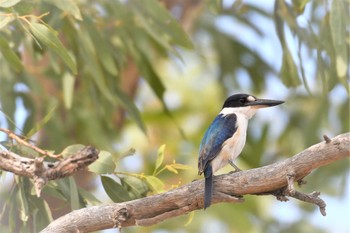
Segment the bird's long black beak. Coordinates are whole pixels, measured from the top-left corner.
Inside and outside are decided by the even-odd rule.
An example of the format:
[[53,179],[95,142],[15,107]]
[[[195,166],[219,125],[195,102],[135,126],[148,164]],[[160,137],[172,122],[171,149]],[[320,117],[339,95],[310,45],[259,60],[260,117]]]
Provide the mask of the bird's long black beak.
[[247,105],[249,106],[253,106],[257,108],[261,108],[270,107],[282,104],[285,102],[283,101],[278,100],[262,99],[255,99],[257,100],[248,103]]

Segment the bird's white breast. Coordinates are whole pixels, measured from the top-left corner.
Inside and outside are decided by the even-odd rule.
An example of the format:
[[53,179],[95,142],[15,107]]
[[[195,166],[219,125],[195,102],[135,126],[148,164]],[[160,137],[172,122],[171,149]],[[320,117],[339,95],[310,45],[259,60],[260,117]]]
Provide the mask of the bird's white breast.
[[229,161],[233,161],[239,156],[242,151],[246,141],[246,135],[248,123],[248,120],[254,115],[255,111],[253,112],[249,111],[249,114],[246,114],[246,112],[237,111],[231,112],[227,110],[223,109],[222,113],[227,114],[236,114],[237,118],[236,125],[237,129],[233,136],[225,141],[219,154],[213,159],[211,163],[213,171],[214,172],[227,165]]

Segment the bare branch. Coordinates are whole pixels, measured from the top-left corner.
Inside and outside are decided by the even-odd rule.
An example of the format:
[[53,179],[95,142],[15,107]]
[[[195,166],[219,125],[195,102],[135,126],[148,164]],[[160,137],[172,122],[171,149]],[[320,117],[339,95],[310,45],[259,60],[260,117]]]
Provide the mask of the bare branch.
[[[226,202],[242,202],[240,196],[248,194],[260,195],[263,194],[273,194],[285,201],[287,200],[286,195],[297,199],[315,204],[319,206],[322,214],[325,214],[325,203],[318,197],[319,193],[304,194],[295,190],[293,185],[294,181],[299,182],[313,170],[344,158],[349,157],[350,153],[350,133],[337,136],[327,143],[323,142],[317,144],[288,159],[263,167],[214,177],[214,188],[213,203]],[[144,226],[152,225],[173,217],[186,214],[192,211],[203,208],[203,197],[204,183],[202,179],[164,193],[135,200],[122,203],[115,203],[85,208],[74,211],[57,219],[44,229],[41,233],[70,232],[90,232],[115,227],[119,228],[137,225]]]
[[39,197],[42,189],[48,181],[57,179],[73,175],[76,171],[81,170],[85,168],[92,163],[98,158],[98,150],[91,146],[87,146],[82,149],[76,153],[69,157],[55,162],[45,162],[43,157],[38,157],[34,159],[30,158],[22,157],[13,152],[4,150],[0,150],[0,169],[11,172],[17,175],[29,177],[33,180],[37,196]]
[[29,143],[25,140],[25,137],[20,136],[16,134],[10,130],[2,128],[0,128],[0,132],[1,131],[5,133],[11,138],[16,141],[20,144],[30,148],[39,153],[43,155],[48,156],[53,158],[57,158],[61,155],[56,155],[51,153],[51,152],[43,150],[43,149],[36,147],[36,146]]

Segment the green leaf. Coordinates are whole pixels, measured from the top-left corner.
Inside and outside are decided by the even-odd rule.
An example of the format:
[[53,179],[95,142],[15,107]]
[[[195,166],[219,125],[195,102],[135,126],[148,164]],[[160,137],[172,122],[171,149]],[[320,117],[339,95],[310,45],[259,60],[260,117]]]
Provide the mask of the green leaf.
[[184,31],[177,21],[172,16],[166,8],[159,1],[155,0],[148,0],[147,2],[136,0],[131,0],[130,6],[134,8],[137,12],[136,16],[141,18],[139,21],[143,22],[144,27],[149,27],[147,30],[155,37],[163,37],[163,40],[168,39],[169,43],[179,45],[189,49],[193,48],[193,45],[187,34]]
[[78,191],[76,184],[76,183],[73,177],[69,177],[69,181],[70,195],[70,200],[71,210],[75,210],[80,208],[80,205]]
[[348,57],[349,53],[347,39],[347,23],[349,19],[346,9],[349,9],[349,5],[347,4],[345,0],[333,0],[330,13],[330,26],[333,44],[335,52],[336,66],[336,70],[338,77],[345,78],[348,68],[349,64]]
[[63,77],[62,82],[63,80],[63,94],[64,104],[66,109],[71,109],[72,104],[73,100],[74,88],[75,81],[75,77],[69,73],[67,72],[66,72]]
[[146,55],[142,53],[142,50],[139,50],[138,56],[134,58],[136,58],[137,65],[147,82],[160,100],[163,101],[163,95],[165,91],[165,87],[161,80],[159,76],[155,71],[149,59]]
[[148,185],[153,192],[158,193],[164,192],[164,186],[165,186],[163,182],[158,178],[154,176],[145,176],[146,182],[147,180]]
[[6,8],[11,7],[15,5],[21,1],[22,0],[0,0],[0,7]]
[[46,2],[50,3],[56,6],[56,7],[69,14],[76,18],[78,20],[82,20],[82,18],[81,13],[77,4],[76,5],[76,1],[70,0],[46,0]]
[[73,74],[77,74],[77,68],[75,63],[73,59],[60,41],[57,36],[57,32],[43,24],[37,23],[32,23],[32,21],[29,25],[32,32],[36,39],[51,49],[58,55],[60,56],[65,63],[71,70]]
[[67,198],[66,197],[59,188],[57,183],[55,182],[57,181],[52,181],[45,185],[43,190],[42,192],[49,196],[51,196],[64,201],[65,202],[67,202]]
[[116,165],[113,160],[112,157],[111,153],[106,151],[100,151],[99,156],[99,158],[93,163],[89,166],[89,170],[97,174],[108,174],[113,173],[116,167]]
[[142,119],[140,112],[133,101],[120,89],[117,86],[115,89],[115,93],[123,107],[125,108],[130,115],[136,122],[137,124],[144,133],[147,133],[147,130],[145,125]]
[[53,221],[53,219],[50,208],[48,204],[45,200],[41,198],[37,198],[36,196],[30,196],[29,198],[30,202],[31,216],[34,219],[32,220],[33,226],[33,232],[38,232],[48,225],[49,223]]
[[107,84],[106,77],[100,64],[96,57],[96,49],[88,31],[87,31],[83,27],[77,37],[77,41],[80,45],[80,52],[86,69],[86,71],[89,75],[89,76],[95,83],[100,92],[107,100],[113,104],[117,103],[115,96],[112,93],[110,86]]
[[[20,59],[17,55],[10,47],[7,40],[4,37],[0,36],[0,51],[3,55],[6,61],[8,62],[12,69],[13,69],[18,72],[22,70],[24,68]],[[1,19],[0,17],[0,25],[2,24]]]
[[164,154],[165,146],[167,145],[163,144],[158,150],[157,158],[155,167],[153,175],[154,173],[155,175],[158,169],[161,165],[164,159]]
[[135,199],[139,198],[144,197],[148,194],[147,193],[149,190],[147,183],[141,179],[135,177],[129,176],[124,177],[120,178],[122,184],[126,189],[128,191],[131,198],[131,199]]
[[56,183],[59,191],[60,191],[66,200],[70,200],[70,196],[69,198],[70,193],[70,189],[69,184],[66,179],[58,179],[60,180],[55,180]]
[[101,176],[102,186],[103,184],[104,189],[109,197],[115,202],[122,202],[130,200],[130,197],[128,193],[124,188],[124,187],[112,179],[112,178],[104,176]]
[[[98,43],[98,47],[99,48],[95,49],[96,57],[102,65],[105,70],[109,72],[112,76],[117,76],[119,72],[118,71],[116,63],[114,59],[114,50],[111,46],[108,38],[106,38],[105,34],[101,31],[99,27],[96,27],[94,23],[92,18],[87,18],[83,21],[85,21],[85,26],[87,27],[87,31],[93,42],[93,44],[97,45]],[[105,41],[102,44],[101,41]]]

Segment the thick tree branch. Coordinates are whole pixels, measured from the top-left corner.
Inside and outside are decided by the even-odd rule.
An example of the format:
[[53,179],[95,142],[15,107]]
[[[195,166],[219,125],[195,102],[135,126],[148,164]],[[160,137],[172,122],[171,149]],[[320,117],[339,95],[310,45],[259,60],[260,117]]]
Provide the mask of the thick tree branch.
[[[216,176],[214,179],[214,188],[213,203],[226,202],[238,202],[243,200],[239,196],[250,194],[274,194],[282,200],[287,200],[285,195],[304,201],[316,204],[320,206],[322,212],[325,206],[324,202],[318,197],[319,193],[305,194],[296,191],[293,186],[294,181],[300,181],[313,170],[344,158],[349,157],[350,153],[350,133],[346,133],[338,136],[326,142],[322,142],[312,146],[298,154],[285,160],[263,167],[235,173]],[[74,211],[53,221],[42,233],[69,232],[88,232],[115,227],[126,227],[135,225],[146,226],[152,225],[173,217],[186,214],[192,211],[203,208],[203,197],[204,183],[202,179],[164,193],[135,200],[122,203],[115,203],[85,208]]]
[[76,172],[85,168],[92,163],[98,158],[98,150],[91,146],[87,146],[82,149],[69,157],[63,159],[55,162],[46,162],[43,157],[38,157],[34,159],[30,158],[23,157],[14,153],[10,151],[0,149],[0,169],[11,172],[17,175],[29,177],[29,178],[33,179],[36,192],[37,196],[40,196],[41,191],[46,183],[51,180],[62,178],[73,175]]

